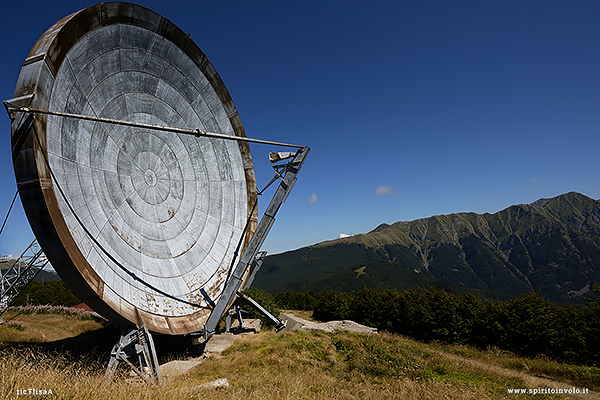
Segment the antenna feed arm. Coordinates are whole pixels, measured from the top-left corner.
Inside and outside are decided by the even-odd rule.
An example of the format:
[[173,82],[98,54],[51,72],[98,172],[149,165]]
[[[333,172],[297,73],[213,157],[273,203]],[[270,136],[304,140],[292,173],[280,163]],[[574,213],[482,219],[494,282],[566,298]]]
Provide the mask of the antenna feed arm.
[[269,155],[269,161],[272,163],[285,160],[294,157],[296,153],[294,152],[270,152]]

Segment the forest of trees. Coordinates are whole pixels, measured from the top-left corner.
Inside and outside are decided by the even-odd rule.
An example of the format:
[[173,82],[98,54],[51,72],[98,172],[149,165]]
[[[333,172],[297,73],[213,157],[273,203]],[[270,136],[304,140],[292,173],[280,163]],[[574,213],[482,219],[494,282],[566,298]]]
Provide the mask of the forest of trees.
[[280,293],[275,296],[277,304],[283,309],[296,309],[313,310],[314,318],[323,321],[348,319],[383,330],[408,336],[418,340],[472,345],[482,348],[493,346],[525,356],[545,356],[557,360],[590,365],[600,365],[600,285],[594,285],[595,294],[585,306],[561,305],[546,300],[536,292],[531,292],[508,301],[487,301],[469,293],[459,297],[434,286],[428,289],[413,288],[400,293],[395,290],[385,290],[364,288],[356,293],[326,292],[316,293],[312,292]]

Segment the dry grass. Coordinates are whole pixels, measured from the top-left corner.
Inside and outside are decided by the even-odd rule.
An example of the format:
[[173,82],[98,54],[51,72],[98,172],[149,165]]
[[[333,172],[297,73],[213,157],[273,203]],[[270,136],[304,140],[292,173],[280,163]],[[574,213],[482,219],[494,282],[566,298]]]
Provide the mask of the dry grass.
[[[433,399],[511,399],[526,398],[526,395],[507,395],[506,388],[524,388],[522,379],[501,376],[456,362],[423,345],[401,337],[383,334],[370,336],[346,333],[335,334],[294,332],[285,334],[263,333],[241,339],[220,358],[210,358],[188,374],[170,383],[182,387],[188,387],[225,377],[232,383],[230,388],[217,391],[203,390],[200,397],[220,399]],[[553,397],[535,396],[540,399]]]
[[[164,388],[139,383],[128,378],[126,368],[121,368],[118,375],[110,385],[103,385],[106,358],[92,352],[73,357],[69,353],[44,350],[41,346],[8,346],[0,351],[0,399],[16,399],[18,390],[52,390],[54,399],[190,399],[447,399],[531,399],[531,395],[507,394],[507,388],[529,388],[530,380],[521,372],[507,374],[508,369],[516,371],[514,366],[503,364],[503,370],[486,367],[501,363],[496,359],[501,356],[468,348],[422,344],[397,335],[382,334],[369,336],[349,333],[295,332],[280,334],[265,332],[240,339],[220,357],[207,359],[197,367],[187,373],[166,381]],[[86,325],[87,319],[61,321],[62,315],[31,315],[21,321],[25,329],[5,327],[21,334],[28,334],[44,341],[35,331],[45,324],[52,341],[69,330],[73,336],[80,329],[98,329],[94,332],[104,332],[97,327]],[[202,389],[197,386],[220,378],[227,378],[230,384],[228,388]],[[553,399],[559,396],[535,395],[535,399]],[[597,398],[592,393],[586,399]],[[89,337],[87,333],[76,338]]]
[[[52,398],[61,399],[182,399],[190,398],[184,392],[178,393],[167,387],[163,388],[144,384],[128,379],[121,374],[109,385],[103,385],[106,363],[100,363],[92,357],[73,359],[58,353],[44,353],[32,351],[25,349],[5,349],[0,352],[0,399],[26,398],[17,395],[17,391],[31,389],[52,391]],[[49,398],[45,396],[32,396],[36,398]]]
[[51,314],[29,313],[17,315],[18,313],[15,309],[11,309],[2,316],[8,321],[0,327],[0,347],[12,344],[25,342],[30,343],[42,343],[64,339],[101,328],[102,324],[90,318],[83,318],[76,314],[70,314],[66,313],[58,314]]

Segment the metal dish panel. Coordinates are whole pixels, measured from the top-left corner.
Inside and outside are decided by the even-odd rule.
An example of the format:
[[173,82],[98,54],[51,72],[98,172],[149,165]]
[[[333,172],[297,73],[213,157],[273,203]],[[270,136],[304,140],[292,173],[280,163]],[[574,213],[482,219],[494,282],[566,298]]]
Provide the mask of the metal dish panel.
[[[256,227],[256,215],[250,215],[256,198],[256,184],[248,144],[59,117],[36,115],[33,119],[17,118],[11,127],[15,172],[24,208],[36,237],[53,266],[80,298],[97,311],[118,323],[126,321],[137,323],[137,309],[150,330],[161,333],[183,334],[201,330],[210,313],[203,291],[215,302],[220,297],[237,243],[247,244]],[[14,97],[34,93],[32,107],[49,110],[191,129],[208,129],[222,134],[245,136],[237,111],[223,83],[206,57],[188,36],[164,17],[140,6],[123,3],[102,3],[73,14],[56,23],[37,42],[24,64]]]

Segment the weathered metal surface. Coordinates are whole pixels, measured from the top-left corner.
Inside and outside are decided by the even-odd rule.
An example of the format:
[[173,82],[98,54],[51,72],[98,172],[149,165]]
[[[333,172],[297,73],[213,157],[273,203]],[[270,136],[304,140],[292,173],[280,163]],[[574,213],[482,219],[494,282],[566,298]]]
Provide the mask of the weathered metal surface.
[[[248,143],[185,135],[94,121],[84,121],[52,115],[30,115],[18,112],[12,124],[13,163],[22,203],[35,235],[51,263],[63,279],[91,308],[115,322],[138,324],[138,312],[150,331],[171,334],[184,334],[201,330],[210,313],[202,289],[216,302],[221,296],[234,250],[240,241],[247,245],[256,227],[256,183]],[[232,100],[213,66],[190,38],[164,17],[140,6],[123,3],[102,3],[72,14],[53,25],[35,44],[21,70],[14,97],[21,99],[16,106],[189,129],[195,129],[243,137],[245,133]]]

